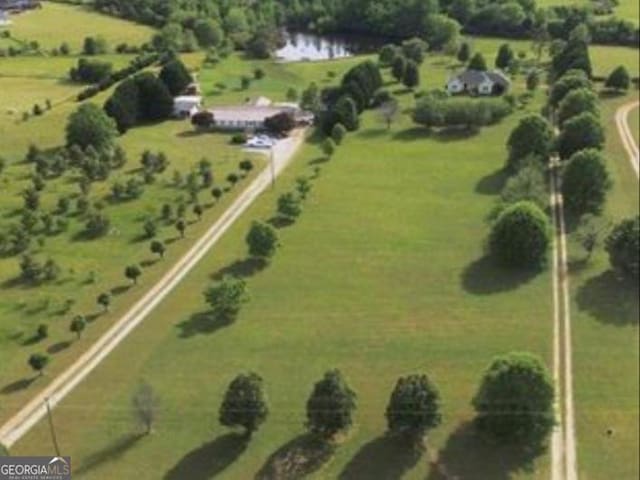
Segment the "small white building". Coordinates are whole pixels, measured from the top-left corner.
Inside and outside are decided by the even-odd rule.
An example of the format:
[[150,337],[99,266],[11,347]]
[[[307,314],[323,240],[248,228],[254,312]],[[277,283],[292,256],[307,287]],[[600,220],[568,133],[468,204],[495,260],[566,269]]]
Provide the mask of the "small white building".
[[203,100],[201,96],[195,95],[186,95],[182,96],[174,97],[173,115],[178,118],[185,118],[190,117],[199,111],[203,104]]
[[447,91],[452,94],[466,93],[482,95],[499,95],[504,93],[509,89],[511,82],[501,71],[489,71],[467,70],[449,79],[446,86]]

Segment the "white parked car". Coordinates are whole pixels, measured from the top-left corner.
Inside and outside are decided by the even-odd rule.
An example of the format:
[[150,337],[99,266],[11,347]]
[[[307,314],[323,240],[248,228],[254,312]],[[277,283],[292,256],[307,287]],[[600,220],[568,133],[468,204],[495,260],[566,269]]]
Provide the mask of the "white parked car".
[[252,148],[272,148],[275,143],[275,141],[269,137],[265,135],[259,135],[249,139],[246,144],[247,147]]

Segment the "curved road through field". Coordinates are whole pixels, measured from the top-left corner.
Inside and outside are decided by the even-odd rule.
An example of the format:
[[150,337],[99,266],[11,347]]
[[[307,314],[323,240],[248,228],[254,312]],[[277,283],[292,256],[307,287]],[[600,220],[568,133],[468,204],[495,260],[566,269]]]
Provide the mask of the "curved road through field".
[[639,107],[640,102],[636,100],[621,106],[617,111],[615,117],[617,126],[621,140],[625,149],[626,150],[633,169],[638,177],[640,177],[639,152],[634,136],[629,127],[628,122],[628,115],[634,110]]
[[261,172],[212,226],[174,266],[123,316],[99,339],[70,366],[58,376],[0,428],[0,443],[9,448],[16,442],[32,427],[46,415],[46,399],[53,408],[68,394],[122,342],[132,330],[146,318],[195,266],[233,224],[272,183],[276,176],[284,170],[305,138],[305,130],[299,130],[292,133],[291,137],[278,143],[273,149],[272,164]]

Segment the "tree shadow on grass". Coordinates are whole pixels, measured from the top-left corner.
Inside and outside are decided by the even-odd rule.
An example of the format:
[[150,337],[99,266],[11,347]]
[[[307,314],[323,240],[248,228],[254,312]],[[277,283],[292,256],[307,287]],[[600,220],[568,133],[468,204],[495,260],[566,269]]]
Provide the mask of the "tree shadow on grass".
[[24,346],[31,346],[38,343],[44,339],[45,337],[42,336],[36,333],[30,337],[22,341],[21,345]]
[[545,447],[530,449],[520,448],[514,445],[502,446],[493,444],[486,438],[478,433],[471,422],[461,425],[454,431],[443,448],[439,453],[437,463],[433,464],[430,473],[425,480],[487,480],[509,480],[518,471],[530,472],[533,468],[533,463],[536,458],[544,453]]
[[294,219],[281,216],[274,216],[267,221],[270,225],[277,229],[280,229],[288,227],[294,224],[295,220]]
[[490,255],[486,255],[468,265],[462,274],[462,283],[463,287],[467,292],[478,295],[487,295],[506,292],[513,290],[527,283],[540,273],[540,269],[512,269],[500,266]]
[[219,281],[223,279],[224,277],[229,276],[237,278],[245,278],[250,277],[260,272],[267,266],[267,262],[263,259],[250,257],[242,260],[238,260],[214,273],[210,277],[212,280]]
[[601,322],[620,326],[638,324],[640,315],[638,293],[638,287],[636,283],[619,277],[614,271],[609,270],[597,276],[591,278],[578,290],[576,298],[578,308],[588,313]]
[[308,162],[308,165],[313,166],[322,164],[326,163],[330,160],[329,157],[323,156],[322,157],[318,157],[313,159]]
[[374,129],[372,128],[358,132],[357,136],[362,139],[371,139],[378,138],[385,135],[389,134],[390,130],[386,128],[378,128]]
[[484,195],[496,195],[500,193],[504,187],[505,184],[508,177],[507,173],[503,168],[485,176],[479,180],[475,187],[475,192]]
[[120,285],[122,286],[115,287],[111,289],[111,293],[114,297],[115,296],[121,295],[127,292],[131,287],[131,285]]
[[74,471],[74,475],[81,475],[88,472],[105,463],[116,461],[138,442],[144,435],[139,434],[129,434],[121,437],[106,447],[90,455],[81,463],[79,468]]
[[247,449],[249,439],[247,436],[235,433],[230,433],[218,437],[214,440],[204,444],[188,453],[173,467],[163,476],[164,480],[204,480],[212,478],[221,473],[240,457],[239,456]]
[[52,355],[60,352],[70,347],[72,342],[68,341],[62,341],[57,343],[53,344],[47,348],[47,353]]
[[216,316],[210,311],[199,312],[192,315],[186,320],[178,324],[177,326],[180,331],[179,336],[181,338],[190,338],[196,335],[203,334],[212,334],[223,328],[225,328],[233,324],[233,320],[225,317]]
[[412,127],[407,129],[399,131],[392,136],[393,140],[406,141],[413,141],[422,140],[433,137],[433,131],[425,127]]
[[384,480],[394,480],[402,478],[404,474],[416,466],[425,451],[400,438],[388,435],[383,435],[364,445],[348,463],[338,477],[341,480],[377,479]]
[[282,446],[270,456],[260,470],[255,476],[255,480],[298,480],[304,478],[320,469],[332,456],[335,449],[331,444],[325,442],[310,434],[302,434]]
[[35,376],[34,377],[26,378],[10,383],[4,386],[0,391],[1,395],[9,395],[18,392],[27,388],[39,377]]

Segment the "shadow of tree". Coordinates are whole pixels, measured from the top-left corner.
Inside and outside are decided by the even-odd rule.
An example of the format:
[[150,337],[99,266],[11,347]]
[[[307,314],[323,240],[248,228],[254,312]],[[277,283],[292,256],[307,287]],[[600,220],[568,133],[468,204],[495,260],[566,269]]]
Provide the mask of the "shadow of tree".
[[21,344],[23,346],[29,346],[33,345],[42,341],[45,337],[41,336],[36,333],[30,337],[24,340]]
[[407,129],[399,131],[392,136],[393,140],[406,141],[414,141],[421,140],[432,137],[433,131],[425,127],[412,127]]
[[52,345],[47,348],[47,353],[52,354],[56,354],[66,349],[70,346],[71,346],[71,342],[69,341],[62,341]]
[[601,322],[620,326],[625,325],[638,324],[640,315],[638,293],[638,287],[636,283],[619,277],[614,271],[610,270],[591,278],[578,290],[576,298],[578,308],[588,313]]
[[475,187],[475,192],[485,195],[496,195],[502,191],[508,177],[507,173],[504,169],[500,169],[480,179]]
[[267,222],[275,228],[280,229],[288,227],[294,224],[295,222],[296,221],[290,218],[279,216],[275,216],[271,218],[267,221]]
[[8,384],[3,387],[0,391],[1,394],[6,395],[12,394],[25,389],[29,387],[29,386],[39,377],[35,376],[30,378],[25,378]]
[[204,444],[188,453],[172,468],[162,477],[166,480],[206,480],[214,477],[222,472],[235,461],[247,449],[249,437],[235,433],[230,433],[218,437],[212,441]]
[[312,166],[326,163],[331,159],[328,157],[324,156],[322,157],[318,157],[313,159],[308,162],[308,165]]
[[190,338],[196,335],[203,334],[212,334],[223,328],[230,326],[233,322],[233,320],[225,317],[217,317],[210,311],[194,313],[189,319],[178,324],[177,326],[180,331],[179,338]]
[[267,266],[267,262],[263,259],[250,257],[242,260],[238,260],[227,266],[212,274],[210,278],[216,281],[222,280],[226,276],[230,276],[238,278],[244,278],[252,276],[261,271]]
[[510,291],[515,289],[527,283],[540,273],[540,269],[511,269],[498,265],[490,255],[486,255],[468,265],[462,274],[462,283],[463,287],[467,292],[478,295],[487,295]]
[[126,293],[131,287],[131,285],[123,285],[121,286],[115,287],[111,289],[111,293],[113,296],[117,296]]
[[437,462],[434,463],[426,480],[508,480],[512,478],[513,473],[520,471],[530,472],[533,468],[533,461],[545,451],[544,447],[536,449],[526,449],[511,445],[503,446],[492,444],[489,440],[478,433],[470,421],[461,425],[452,433],[444,447],[439,453]]
[[378,138],[387,134],[389,134],[389,130],[385,127],[386,128],[378,128],[374,129],[372,128],[365,130],[359,131],[357,134],[358,137],[364,139],[369,139]]
[[258,473],[254,476],[255,480],[299,480],[319,470],[330,458],[333,454],[335,449],[331,444],[325,442],[310,434],[302,434],[281,447],[269,457]]
[[400,438],[388,435],[382,435],[363,446],[349,462],[338,476],[339,480],[353,480],[368,479],[393,480],[402,478],[405,473],[416,466],[425,451]]
[[74,470],[74,475],[81,475],[105,463],[116,461],[139,441],[144,435],[138,434],[129,434],[121,437],[106,447],[88,456],[80,463],[80,467]]

